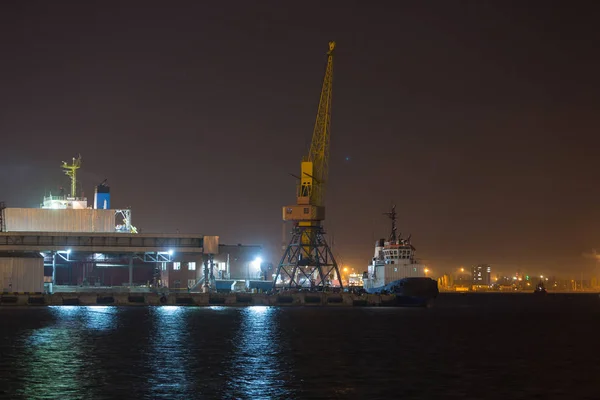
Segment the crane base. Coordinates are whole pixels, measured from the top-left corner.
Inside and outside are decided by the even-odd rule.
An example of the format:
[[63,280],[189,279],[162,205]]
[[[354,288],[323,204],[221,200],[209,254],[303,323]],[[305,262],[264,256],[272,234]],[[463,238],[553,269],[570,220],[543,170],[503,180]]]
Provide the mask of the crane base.
[[337,263],[325,239],[322,226],[303,226],[297,223],[294,227],[291,240],[285,250],[276,272],[273,282],[273,288],[322,288],[332,286],[343,287]]

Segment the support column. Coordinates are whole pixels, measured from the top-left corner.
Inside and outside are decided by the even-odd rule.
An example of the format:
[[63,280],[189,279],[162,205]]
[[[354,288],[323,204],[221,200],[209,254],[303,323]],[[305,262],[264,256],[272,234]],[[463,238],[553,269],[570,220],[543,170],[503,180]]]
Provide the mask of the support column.
[[203,291],[204,293],[208,293],[209,289],[209,282],[210,278],[209,273],[208,267],[209,269],[209,262],[208,258],[203,260],[204,270],[204,278]]
[[130,254],[129,259],[129,287],[133,286],[132,285],[133,271],[133,254]]
[[195,257],[194,260],[196,263],[197,268],[196,266],[195,277],[194,275],[195,281],[194,290],[198,291],[200,286],[200,288],[202,287],[201,283],[203,275],[203,258],[201,257]]
[[157,288],[159,287],[158,283],[162,280],[162,263],[160,262],[156,262],[155,264],[153,276],[152,286],[153,288]]
[[166,262],[162,262],[161,265],[161,286],[167,288],[168,288],[170,284],[169,275],[169,267]]
[[49,292],[53,293],[54,291],[55,282],[56,268],[56,252],[52,252],[52,272],[51,287],[51,291]]
[[231,279],[230,276],[230,257],[229,253],[227,253],[226,270],[227,277],[226,275],[225,279]]

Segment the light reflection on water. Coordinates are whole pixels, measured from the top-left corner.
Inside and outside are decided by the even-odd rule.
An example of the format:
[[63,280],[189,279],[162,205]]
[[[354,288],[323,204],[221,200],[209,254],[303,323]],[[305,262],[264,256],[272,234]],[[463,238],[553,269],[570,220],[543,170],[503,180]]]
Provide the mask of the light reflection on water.
[[279,355],[280,341],[279,328],[276,316],[279,310],[273,307],[254,306],[241,309],[242,320],[235,339],[235,344],[232,350],[232,364],[229,369],[236,372],[230,376],[227,388],[231,398],[261,399],[268,398],[288,398],[288,392],[284,388],[284,383],[282,377],[286,372],[281,364]]
[[80,398],[120,398],[128,392],[131,398],[171,399],[206,398],[286,398],[287,389],[282,389],[281,376],[284,372],[277,358],[277,349],[281,347],[277,318],[279,310],[268,307],[252,307],[241,309],[219,306],[205,308],[176,306],[134,308],[107,306],[57,306],[44,308],[12,310],[0,309],[0,318],[6,321],[15,316],[21,316],[21,321],[13,320],[13,324],[0,329],[0,376],[0,398],[7,393],[29,399]]
[[148,380],[152,398],[168,398],[174,394],[190,393],[189,385],[194,379],[188,375],[188,361],[191,356],[190,351],[189,331],[186,327],[186,320],[195,309],[179,306],[164,306],[151,309],[153,327],[150,337],[150,350],[148,356],[148,361],[153,373]]
[[117,316],[118,310],[116,307],[106,306],[92,306],[87,308],[86,321],[86,328],[90,330],[105,331],[109,331],[113,330],[117,328]]
[[105,307],[58,306],[49,308],[55,323],[33,330],[23,338],[25,353],[19,360],[19,364],[28,374],[28,383],[22,387],[21,393],[27,398],[52,398],[57,393],[64,395],[73,395],[90,384],[85,381],[87,356],[85,352],[85,335],[81,335],[82,328],[88,331],[109,331],[116,328],[116,310]]
[[[74,394],[78,385],[77,377],[81,372],[82,363],[78,360],[82,357],[81,349],[73,338],[68,328],[64,327],[49,327],[36,330],[26,341],[27,345],[24,358],[19,361],[24,370],[28,371],[28,384],[23,386],[21,394],[30,399],[45,394],[57,393]],[[54,368],[58,364],[61,368]]]
[[52,312],[60,323],[68,325],[74,324],[78,327],[82,322],[86,329],[98,331],[109,331],[117,328],[117,318],[118,308],[111,306],[49,306]]
[[[559,297],[527,303],[511,295],[488,297],[494,305],[463,308],[457,296],[449,306],[424,310],[267,307],[232,308],[228,307],[0,307],[0,399],[203,399],[440,398],[482,398],[531,399],[595,398],[600,367],[588,353],[600,327],[600,304],[597,296]],[[507,346],[489,346],[489,343],[504,343],[507,337],[520,338]],[[538,348],[551,350],[532,352],[531,342]],[[484,386],[494,390],[480,392]]]
[[166,315],[175,314],[179,313],[183,311],[183,307],[179,306],[162,306],[156,309],[158,315]]

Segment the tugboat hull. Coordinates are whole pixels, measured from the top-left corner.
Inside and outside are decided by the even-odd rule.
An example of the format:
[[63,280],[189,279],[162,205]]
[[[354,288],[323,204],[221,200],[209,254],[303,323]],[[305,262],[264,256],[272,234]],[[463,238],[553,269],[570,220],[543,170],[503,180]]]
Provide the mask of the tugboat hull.
[[396,305],[403,307],[426,307],[431,306],[434,300],[434,297],[426,297],[404,296],[396,296]]
[[367,293],[374,294],[396,294],[394,304],[398,306],[417,307],[422,307],[430,305],[439,293],[437,282],[430,278],[405,278],[391,282],[383,286],[375,288],[365,289]]

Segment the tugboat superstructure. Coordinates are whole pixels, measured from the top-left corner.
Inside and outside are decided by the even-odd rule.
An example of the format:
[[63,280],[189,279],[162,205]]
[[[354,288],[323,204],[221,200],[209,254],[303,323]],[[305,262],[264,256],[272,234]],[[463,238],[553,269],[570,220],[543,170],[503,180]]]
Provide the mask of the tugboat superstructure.
[[390,212],[384,213],[392,220],[391,232],[388,239],[380,239],[376,242],[374,255],[366,273],[363,278],[364,288],[367,293],[393,293],[397,295],[398,300],[407,305],[426,305],[437,296],[439,292],[436,281],[428,277],[428,269],[415,256],[416,249],[411,242],[411,234],[406,239],[397,234],[395,205]]

